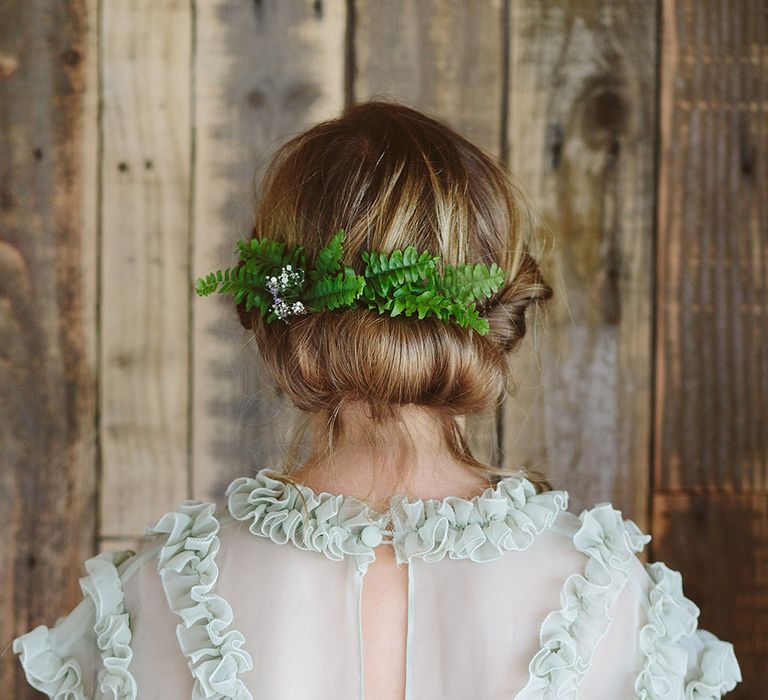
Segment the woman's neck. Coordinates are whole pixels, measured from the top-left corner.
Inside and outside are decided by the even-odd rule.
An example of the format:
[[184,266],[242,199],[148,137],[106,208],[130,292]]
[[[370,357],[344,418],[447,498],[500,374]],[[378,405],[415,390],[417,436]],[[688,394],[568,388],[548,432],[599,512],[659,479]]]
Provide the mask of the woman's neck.
[[[298,482],[307,486],[317,493],[324,492],[347,495],[368,501],[377,511],[386,509],[390,496],[396,494],[423,499],[433,498],[440,499],[450,496],[469,498],[480,493],[491,483],[467,464],[454,457],[445,441],[439,417],[432,410],[412,405],[402,407],[400,412],[405,440],[401,440],[397,432],[375,424],[361,404],[348,404],[339,413],[341,432],[330,456],[311,456],[294,476]],[[378,441],[379,449],[373,443],[373,437]]]

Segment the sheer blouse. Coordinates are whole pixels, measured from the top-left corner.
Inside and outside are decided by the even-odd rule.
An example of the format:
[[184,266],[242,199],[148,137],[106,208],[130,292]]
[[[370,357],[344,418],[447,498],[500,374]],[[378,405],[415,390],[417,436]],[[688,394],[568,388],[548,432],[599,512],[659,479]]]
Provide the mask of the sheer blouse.
[[378,512],[351,496],[327,493],[275,479],[273,470],[263,469],[253,476],[236,478],[226,490],[227,507],[218,513],[215,504],[187,500],[146,528],[153,539],[142,551],[112,550],[88,559],[80,583],[84,599],[52,626],[39,625],[12,642],[30,685],[56,700],[194,698],[295,700],[308,698],[363,699],[365,664],[362,641],[361,596],[367,570],[382,543],[393,547],[397,566],[408,565],[405,700],[516,700],[640,698],[654,700],[719,698],[742,680],[733,645],[698,627],[699,608],[684,596],[680,574],[660,562],[644,564],[637,555],[651,538],[607,502],[575,514],[569,512],[567,491],[538,492],[522,471],[504,478],[474,498],[415,499],[392,496],[387,512]]

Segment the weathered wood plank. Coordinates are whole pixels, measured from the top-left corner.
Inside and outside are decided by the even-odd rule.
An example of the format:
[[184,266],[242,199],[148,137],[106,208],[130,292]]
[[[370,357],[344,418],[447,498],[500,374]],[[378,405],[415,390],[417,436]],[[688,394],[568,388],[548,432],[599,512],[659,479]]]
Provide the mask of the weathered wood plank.
[[101,342],[100,385],[101,413],[100,431],[103,461],[101,496],[101,536],[140,535],[146,525],[187,496],[188,475],[189,345],[189,229],[191,146],[191,5],[185,0],[140,0],[136,2],[107,2],[102,5],[103,135],[102,186]]
[[764,162],[768,155],[766,124],[768,120],[768,16],[747,3],[732,5],[716,0],[665,4],[662,61],[662,143],[659,187],[658,318],[658,388],[655,479],[658,488],[768,491],[768,218],[766,214],[768,183]]
[[82,599],[78,584],[83,560],[92,554],[95,537],[96,452],[94,427],[96,410],[95,261],[96,242],[95,209],[96,136],[95,3],[88,0],[36,1],[0,4],[0,338],[0,497],[4,524],[0,550],[0,635],[0,696],[21,700],[40,696],[27,685],[17,658],[10,650],[10,639],[42,623],[50,623]]
[[656,3],[564,3],[511,0],[508,163],[531,197],[541,219],[544,272],[555,292],[540,328],[528,338],[515,362],[517,393],[505,406],[504,451],[507,464],[531,466],[545,471],[557,486],[569,489],[574,512],[608,499],[642,527],[647,527],[650,428],[652,247],[654,206]]
[[431,0],[407,0],[397,3],[384,3],[373,0],[356,2],[354,43],[355,77],[352,96],[357,101],[378,97],[391,97],[446,121],[468,138],[495,155],[500,155],[503,81],[502,70],[502,0],[473,0],[466,2]]
[[[344,1],[251,2],[197,1],[197,40],[195,72],[196,156],[195,176],[193,269],[196,276],[235,263],[235,240],[249,234],[253,217],[253,190],[275,148],[302,129],[339,113],[344,104],[344,41],[347,12]],[[286,425],[294,416],[289,406],[274,395],[269,377],[260,370],[254,339],[238,324],[231,297],[194,299],[192,452],[195,497],[220,500],[226,485],[234,477],[267,466],[278,467],[283,455]]]
[[[384,3],[373,0],[363,0],[355,4],[353,100],[360,101],[377,97],[393,98],[444,121],[497,158],[501,156],[503,101],[503,0],[473,0],[469,2],[456,2],[409,0],[397,3]],[[495,412],[473,418],[467,421],[467,431],[474,454],[483,461],[495,463],[499,460]]]
[[734,699],[761,697],[768,681],[765,663],[768,641],[768,445],[768,220],[766,216],[768,140],[765,133],[768,122],[768,16],[762,3],[729,3],[717,0],[675,2],[664,0],[661,60],[661,136],[658,223],[658,313],[653,506],[654,533],[651,554],[688,575],[688,592],[702,609],[702,626],[733,642],[745,679],[733,694]]

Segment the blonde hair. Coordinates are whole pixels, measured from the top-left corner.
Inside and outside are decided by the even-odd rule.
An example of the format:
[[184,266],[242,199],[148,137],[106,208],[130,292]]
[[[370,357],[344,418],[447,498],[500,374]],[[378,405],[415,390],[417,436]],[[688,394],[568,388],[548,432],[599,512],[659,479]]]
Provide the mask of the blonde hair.
[[[256,311],[246,312],[243,303],[236,308],[242,325],[255,333],[260,353],[280,392],[308,417],[294,437],[284,479],[290,482],[299,443],[308,428],[317,449],[329,450],[340,433],[339,410],[348,401],[363,401],[381,426],[396,424],[400,405],[412,404],[430,409],[439,417],[450,453],[490,480],[509,474],[508,470],[475,459],[456,417],[483,413],[500,405],[511,384],[507,356],[519,346],[526,332],[526,310],[551,298],[552,292],[531,252],[535,230],[533,213],[521,190],[491,156],[445,124],[414,109],[391,101],[373,100],[348,107],[339,117],[317,124],[280,146],[266,170],[255,214],[254,234],[303,245],[310,261],[340,227],[345,230],[345,263],[362,272],[361,250],[389,251],[411,245],[441,256],[445,263],[495,262],[507,273],[506,285],[478,306],[491,327],[486,335],[432,318],[390,317],[362,308],[317,312],[267,324]],[[530,475],[542,490],[550,487],[546,480]]]

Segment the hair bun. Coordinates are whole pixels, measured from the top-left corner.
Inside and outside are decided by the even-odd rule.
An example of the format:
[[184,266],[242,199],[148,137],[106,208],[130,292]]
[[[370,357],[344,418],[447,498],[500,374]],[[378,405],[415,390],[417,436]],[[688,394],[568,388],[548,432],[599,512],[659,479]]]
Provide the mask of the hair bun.
[[532,304],[542,304],[550,299],[553,294],[552,289],[544,280],[537,262],[527,252],[524,256],[518,275],[487,302],[484,315],[488,320],[490,328],[485,337],[497,345],[502,352],[507,353],[515,351],[522,341],[526,332],[526,312]]

